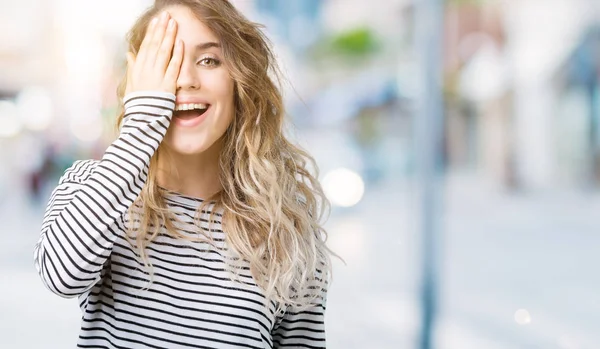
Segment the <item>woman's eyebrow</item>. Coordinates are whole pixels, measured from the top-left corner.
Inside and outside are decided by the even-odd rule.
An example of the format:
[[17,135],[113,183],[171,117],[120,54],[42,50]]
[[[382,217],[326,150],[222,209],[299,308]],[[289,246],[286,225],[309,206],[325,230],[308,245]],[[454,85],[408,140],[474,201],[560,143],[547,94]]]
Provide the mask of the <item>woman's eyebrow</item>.
[[220,48],[222,46],[217,42],[208,42],[204,43],[198,44],[195,46],[195,50],[198,51],[206,50],[206,49],[214,47],[216,48]]

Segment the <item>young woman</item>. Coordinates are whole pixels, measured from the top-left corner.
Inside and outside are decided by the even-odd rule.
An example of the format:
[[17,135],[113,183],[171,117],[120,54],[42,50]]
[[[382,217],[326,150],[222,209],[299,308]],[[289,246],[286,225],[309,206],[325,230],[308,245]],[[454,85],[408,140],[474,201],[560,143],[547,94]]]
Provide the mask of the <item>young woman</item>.
[[40,238],[35,248],[35,265],[46,287],[62,297],[79,297],[82,318],[78,347],[95,348],[325,348],[324,313],[330,263],[321,221],[327,202],[311,168],[313,159],[286,139],[282,130],[284,111],[280,91],[273,79],[275,60],[265,38],[257,25],[248,21],[227,0],[160,0],[137,20],[129,35],[128,70],[118,92],[123,101],[122,114],[118,117],[119,135],[100,160],[77,161],[62,176],[48,203]]

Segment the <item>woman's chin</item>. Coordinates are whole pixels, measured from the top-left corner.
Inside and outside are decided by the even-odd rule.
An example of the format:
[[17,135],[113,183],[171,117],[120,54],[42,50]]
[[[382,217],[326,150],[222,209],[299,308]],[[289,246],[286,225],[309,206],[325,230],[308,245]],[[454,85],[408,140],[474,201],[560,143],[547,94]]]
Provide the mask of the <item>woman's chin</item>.
[[199,141],[197,138],[191,141],[187,141],[180,139],[174,142],[171,140],[165,140],[165,144],[169,151],[175,154],[188,156],[193,155],[198,155],[203,154],[209,151],[217,146],[216,142],[207,142]]
[[181,144],[170,147],[169,147],[171,151],[177,154],[182,155],[198,155],[204,153],[209,147],[206,146],[201,144]]
[[175,154],[188,156],[191,155],[198,155],[219,150],[223,143],[218,139],[214,139],[203,134],[189,135],[172,133],[167,135],[162,144],[171,152]]

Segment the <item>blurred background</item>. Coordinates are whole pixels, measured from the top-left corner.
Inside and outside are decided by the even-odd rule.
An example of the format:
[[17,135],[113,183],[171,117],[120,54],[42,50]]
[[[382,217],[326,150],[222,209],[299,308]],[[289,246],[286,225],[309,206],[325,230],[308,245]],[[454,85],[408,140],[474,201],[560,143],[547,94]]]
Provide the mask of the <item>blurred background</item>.
[[[287,78],[286,99],[291,124],[290,135],[316,156],[325,190],[334,205],[328,224],[330,247],[344,258],[345,264],[336,259],[327,312],[328,348],[419,348],[424,326],[423,309],[432,309],[432,347],[454,349],[542,348],[547,349],[600,349],[600,84],[600,0],[446,0],[431,23],[424,23],[417,9],[425,0],[232,0],[249,18],[265,24]],[[0,346],[4,348],[74,348],[78,334],[80,311],[76,300],[59,299],[44,288],[33,267],[33,246],[37,240],[46,202],[61,173],[77,159],[100,158],[115,135],[116,85],[123,71],[125,53],[124,34],[150,1],[1,0],[0,5],[0,291]],[[419,141],[416,128],[422,118],[423,72],[434,67],[441,75],[441,111]],[[417,28],[441,28],[440,55],[424,64],[422,45],[434,45]],[[431,155],[421,145],[433,143],[434,177],[422,178],[418,162]],[[423,279],[432,281],[430,302],[423,302]],[[431,185],[429,201],[417,199],[424,182]]]

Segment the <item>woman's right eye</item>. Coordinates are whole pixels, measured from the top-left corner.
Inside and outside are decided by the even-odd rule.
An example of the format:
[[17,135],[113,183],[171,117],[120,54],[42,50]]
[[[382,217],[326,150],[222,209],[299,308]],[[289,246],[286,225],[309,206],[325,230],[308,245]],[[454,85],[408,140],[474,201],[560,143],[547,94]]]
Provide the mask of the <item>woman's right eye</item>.
[[216,67],[220,65],[220,61],[218,59],[210,57],[206,57],[202,59],[197,63],[197,64],[208,67]]

